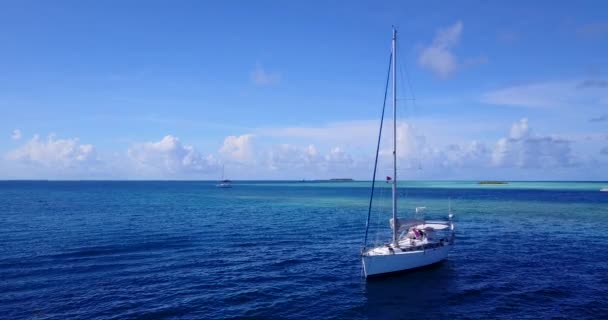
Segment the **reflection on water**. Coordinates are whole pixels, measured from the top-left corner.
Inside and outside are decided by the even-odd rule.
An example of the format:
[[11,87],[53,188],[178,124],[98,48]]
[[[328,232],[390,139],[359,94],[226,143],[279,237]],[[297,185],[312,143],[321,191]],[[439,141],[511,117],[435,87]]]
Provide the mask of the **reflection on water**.
[[453,283],[452,279],[455,275],[449,261],[444,261],[438,264],[421,269],[380,278],[371,278],[366,281],[365,296],[367,300],[365,312],[369,318],[380,319],[393,319],[404,318],[411,319],[448,318],[448,300],[449,292],[455,291],[450,287]]

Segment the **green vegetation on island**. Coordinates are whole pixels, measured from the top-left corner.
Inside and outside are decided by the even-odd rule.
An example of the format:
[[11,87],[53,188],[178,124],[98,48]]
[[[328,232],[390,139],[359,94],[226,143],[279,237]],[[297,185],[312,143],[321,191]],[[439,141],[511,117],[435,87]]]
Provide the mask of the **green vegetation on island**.
[[478,184],[487,185],[485,184],[492,185],[497,185],[508,184],[508,182],[502,181],[479,181]]

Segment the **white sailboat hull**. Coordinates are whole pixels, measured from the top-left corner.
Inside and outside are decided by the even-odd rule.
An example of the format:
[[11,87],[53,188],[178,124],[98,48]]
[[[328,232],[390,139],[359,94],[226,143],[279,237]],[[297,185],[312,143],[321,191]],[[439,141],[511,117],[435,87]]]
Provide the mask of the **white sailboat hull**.
[[365,255],[362,257],[365,277],[409,270],[431,265],[446,259],[450,250],[453,245],[447,244],[440,247],[417,251],[399,252],[399,249],[396,249],[394,254],[378,255]]

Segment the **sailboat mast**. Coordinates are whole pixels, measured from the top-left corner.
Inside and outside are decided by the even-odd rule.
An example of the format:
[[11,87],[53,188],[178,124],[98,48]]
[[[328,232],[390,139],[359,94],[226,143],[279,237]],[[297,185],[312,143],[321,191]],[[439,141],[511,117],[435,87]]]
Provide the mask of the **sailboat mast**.
[[392,83],[393,105],[393,173],[392,196],[393,205],[392,207],[393,229],[393,245],[398,247],[398,242],[397,235],[399,227],[397,217],[397,156],[396,152],[397,146],[397,100],[396,96],[397,92],[396,58],[397,54],[396,49],[397,31],[393,26],[392,51],[392,65],[393,79]]

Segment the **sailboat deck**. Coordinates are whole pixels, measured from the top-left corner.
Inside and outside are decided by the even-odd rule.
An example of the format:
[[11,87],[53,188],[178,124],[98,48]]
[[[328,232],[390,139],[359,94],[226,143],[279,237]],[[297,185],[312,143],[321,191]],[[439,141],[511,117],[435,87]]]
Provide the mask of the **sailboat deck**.
[[399,246],[395,247],[391,244],[389,244],[372,248],[365,252],[364,255],[370,256],[387,255],[397,254],[427,250],[442,247],[451,243],[445,239],[440,239],[440,241],[417,240],[413,239],[401,239],[399,242]]

